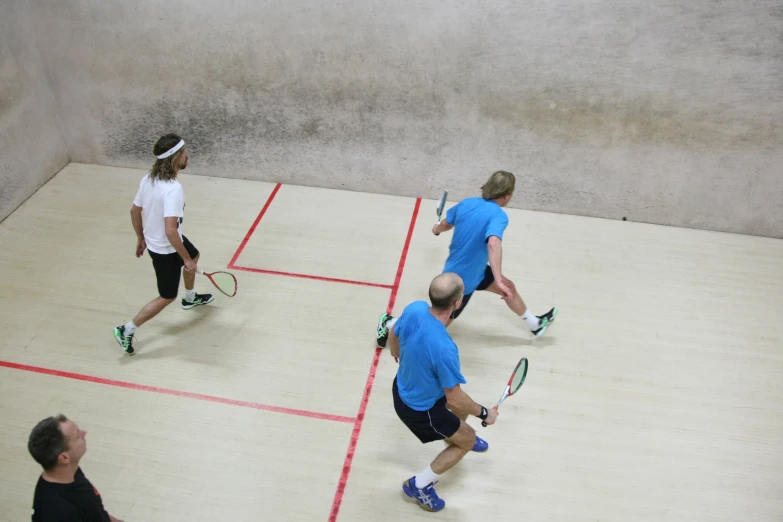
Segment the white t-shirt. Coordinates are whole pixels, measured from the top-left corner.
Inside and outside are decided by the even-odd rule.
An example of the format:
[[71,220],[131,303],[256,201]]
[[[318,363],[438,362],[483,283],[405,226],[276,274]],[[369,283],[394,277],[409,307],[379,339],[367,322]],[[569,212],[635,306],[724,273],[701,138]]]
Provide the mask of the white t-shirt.
[[167,237],[165,231],[165,217],[178,217],[178,232],[182,238],[182,223],[184,216],[184,208],[185,204],[184,191],[180,183],[176,179],[167,181],[156,179],[153,184],[148,173],[141,181],[138,191],[134,200],[135,205],[142,208],[143,232],[146,243],[147,249],[155,253],[164,254],[176,252]]

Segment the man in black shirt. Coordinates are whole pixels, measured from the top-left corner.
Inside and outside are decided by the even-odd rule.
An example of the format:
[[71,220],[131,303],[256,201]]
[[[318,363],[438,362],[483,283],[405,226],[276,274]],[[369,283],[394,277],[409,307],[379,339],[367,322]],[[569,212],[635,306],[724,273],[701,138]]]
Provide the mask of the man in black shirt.
[[79,466],[79,462],[86,452],[86,432],[79,429],[77,425],[63,415],[45,418],[33,428],[28,441],[28,449],[32,457],[44,468],[35,488],[33,504],[32,522],[122,522],[107,513],[103,506],[102,499],[98,491],[86,477]]

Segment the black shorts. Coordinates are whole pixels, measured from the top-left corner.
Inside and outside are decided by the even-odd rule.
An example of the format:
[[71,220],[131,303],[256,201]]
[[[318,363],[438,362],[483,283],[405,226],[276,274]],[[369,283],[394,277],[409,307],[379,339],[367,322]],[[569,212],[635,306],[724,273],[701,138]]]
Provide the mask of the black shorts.
[[424,411],[413,410],[400,399],[396,375],[393,382],[393,394],[395,410],[398,416],[414,435],[423,443],[427,443],[448,438],[454,435],[460,427],[461,420],[446,407],[446,400],[445,396],[438,400],[430,410]]
[[[487,289],[495,280],[495,279],[490,266],[487,265],[483,279],[476,289],[478,291],[482,291]],[[451,319],[454,320],[460,315],[467,305],[473,293],[471,293],[463,296],[463,300],[461,306],[450,315]]]
[[[184,262],[180,255],[176,252],[168,254],[159,254],[148,250],[156,274],[158,291],[160,296],[165,299],[173,299],[177,297],[182,269]],[[195,259],[199,252],[197,248],[183,235],[182,240],[185,248],[191,257],[191,259]]]

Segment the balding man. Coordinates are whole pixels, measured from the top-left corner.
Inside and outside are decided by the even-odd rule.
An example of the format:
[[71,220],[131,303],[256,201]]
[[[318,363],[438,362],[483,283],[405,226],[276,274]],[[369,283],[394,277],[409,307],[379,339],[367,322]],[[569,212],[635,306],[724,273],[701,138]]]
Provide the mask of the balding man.
[[423,509],[430,511],[441,511],[446,504],[433,489],[441,474],[454,466],[470,451],[484,452],[489,448],[487,442],[478,437],[474,429],[465,422],[468,415],[473,415],[492,425],[497,417],[497,410],[489,410],[473,401],[459,386],[467,382],[461,373],[458,349],[446,330],[446,325],[452,313],[461,306],[464,289],[463,280],[456,273],[442,273],[432,281],[429,291],[431,306],[424,301],[416,301],[408,305],[399,317],[390,323],[388,342],[391,353],[400,364],[392,386],[395,410],[399,418],[423,444],[444,439],[448,447],[438,455],[425,470],[404,482],[402,486],[404,493],[418,502]]

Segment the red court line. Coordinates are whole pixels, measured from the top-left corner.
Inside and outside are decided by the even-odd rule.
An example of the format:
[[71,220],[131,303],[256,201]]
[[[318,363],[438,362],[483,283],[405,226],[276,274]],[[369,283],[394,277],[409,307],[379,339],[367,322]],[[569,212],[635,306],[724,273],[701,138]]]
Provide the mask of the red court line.
[[235,406],[319,419],[348,423],[355,422],[355,418],[274,406],[206,395],[151,386],[137,384],[51,369],[21,364],[0,360],[0,367],[72,379],[76,380],[141,391],[145,391]]
[[278,183],[273,190],[262,208],[260,212],[245,236],[240,245],[228,264],[228,268],[235,268],[233,265],[237,260],[257,227],[260,221],[268,209],[281,186],[281,183]]
[[236,270],[275,275],[339,283],[380,288],[393,289],[393,285],[350,280],[311,275],[247,267],[235,265],[243,250],[255,231],[260,221],[268,209],[281,186],[279,182],[273,190],[230,261],[227,268]]
[[393,285],[366,282],[318,276],[306,274],[302,274],[254,268],[234,265],[228,267],[237,270],[260,273],[308,279],[347,284],[389,289],[393,289]]
[[[334,497],[329,522],[336,522],[347,482],[361,429],[378,367],[381,349],[376,348],[366,382],[361,403],[355,420],[351,438],[336,493]],[[387,308],[388,313],[392,312],[396,299],[415,224],[422,199],[417,198],[410,223],[407,236],[404,244]]]

